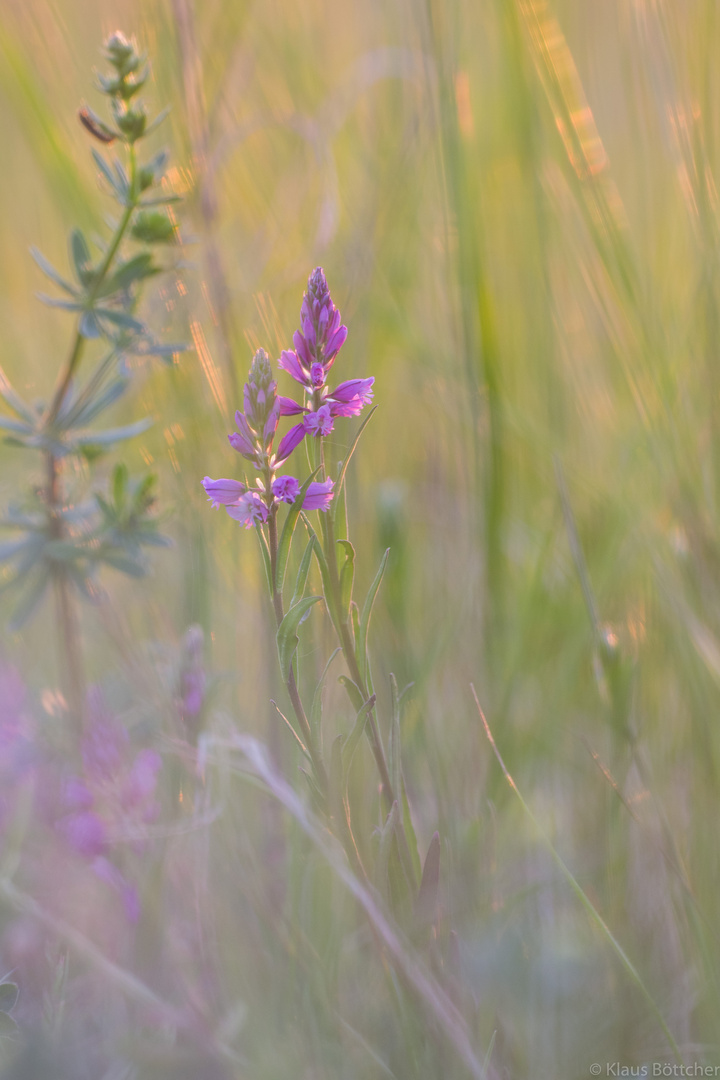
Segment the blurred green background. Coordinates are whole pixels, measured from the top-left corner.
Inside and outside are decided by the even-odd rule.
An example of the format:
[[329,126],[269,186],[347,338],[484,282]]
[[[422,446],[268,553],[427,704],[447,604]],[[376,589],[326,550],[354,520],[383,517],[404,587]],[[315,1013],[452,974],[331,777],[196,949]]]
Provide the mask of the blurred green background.
[[[153,61],[147,103],[173,110],[155,140],[171,147],[184,265],[163,280],[142,314],[164,338],[193,344],[170,369],[142,373],[136,397],[120,417],[154,414],[156,425],[124,453],[133,469],[155,468],[174,546],[145,584],[103,579],[106,595],[83,615],[89,669],[94,678],[151,666],[152,642],[178,642],[191,622],[204,626],[219,713],[263,738],[293,776],[295,760],[268,699],[275,694],[274,646],[255,538],[206,504],[201,477],[237,475],[237,461],[226,440],[253,350],[289,348],[308,272],[322,264],[350,335],[336,365],[338,379],[374,375],[378,410],[354,459],[349,511],[361,585],[368,586],[385,547],[393,549],[374,624],[375,682],[386,703],[389,672],[415,684],[404,722],[405,773],[421,849],[441,831],[444,917],[459,937],[465,1013],[500,1074],[520,1077],[585,1076],[590,1062],[663,1060],[668,1049],[656,1022],[520,815],[483,736],[468,684],[474,683],[506,762],[555,845],[633,959],[679,1044],[713,1064],[717,1058],[720,602],[720,358],[718,351],[719,12],[714,0],[542,0],[302,2],[2,0],[0,24],[0,364],[26,397],[47,399],[71,334],[67,319],[34,299],[46,285],[27,251],[32,244],[63,269],[69,228],[100,230],[109,212],[76,110],[82,100],[99,107],[90,77],[102,39],[117,27],[136,36]],[[357,1040],[337,1058],[346,1036],[319,1004],[333,993],[296,969],[280,989],[290,954],[328,949],[322,914],[306,894],[285,930],[253,927],[269,884],[239,856],[207,919],[238,948],[224,983],[252,1010],[245,1043],[253,1076],[381,1076]],[[43,614],[5,645],[41,690],[59,683],[51,628]],[[370,1041],[391,1044],[387,1018],[373,1013],[373,977],[357,961],[355,992],[338,999]],[[2,452],[1,503],[29,478],[27,456],[9,447]],[[575,521],[600,622],[593,627],[570,539]],[[454,1076],[454,1062],[407,1061],[395,1076]],[[242,828],[261,835],[263,811],[251,797],[243,803]],[[328,643],[318,639],[302,656],[309,669],[324,665]],[[333,452],[342,457],[350,429],[337,427]],[[341,971],[353,966],[337,941],[331,946]],[[246,934],[233,923],[241,894]]]

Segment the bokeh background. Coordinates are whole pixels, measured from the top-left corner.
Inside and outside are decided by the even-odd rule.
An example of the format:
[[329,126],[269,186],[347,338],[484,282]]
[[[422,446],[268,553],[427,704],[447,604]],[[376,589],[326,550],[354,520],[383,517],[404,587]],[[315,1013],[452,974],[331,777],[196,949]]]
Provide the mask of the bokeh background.
[[[586,1076],[591,1062],[664,1062],[669,1049],[655,1017],[527,821],[492,756],[469,687],[474,684],[506,763],[545,831],[634,963],[688,1061],[718,1059],[718,684],[720,677],[718,190],[720,12],[713,0],[432,0],[302,1],[1,2],[0,11],[0,365],[28,399],[47,399],[70,338],[69,319],[34,298],[46,284],[27,251],[32,244],[63,269],[70,226],[101,232],[110,210],[76,112],[82,100],[99,107],[91,76],[102,40],[117,27],[135,36],[153,61],[146,101],[172,110],[154,142],[169,147],[182,246],[177,267],[150,293],[142,315],[162,338],[191,345],[171,366],[143,371],[117,422],[152,414],[155,426],[122,451],[131,470],[156,470],[165,530],[175,541],[143,583],[103,576],[101,598],[82,613],[87,671],[121,701],[128,680],[151,700],[158,671],[193,623],[203,627],[213,690],[205,722],[255,733],[295,783],[298,761],[269,698],[277,696],[274,641],[255,538],[207,504],[200,479],[238,473],[226,439],[253,351],[263,345],[274,358],[291,343],[308,272],[322,264],[350,335],[335,367],[342,378],[374,375],[377,410],[353,462],[348,505],[361,585],[368,587],[386,546],[392,552],[374,620],[375,683],[386,705],[389,673],[414,684],[403,720],[404,769],[421,852],[437,828],[441,836],[443,918],[458,942],[458,998],[482,1057],[492,1041],[491,1067],[509,1077]],[[411,1055],[413,1019],[401,1037],[381,972],[358,943],[351,912],[311,859],[303,866],[293,829],[255,791],[229,794],[223,815],[163,871],[204,889],[184,917],[202,924],[218,974],[212,1013],[218,1021],[237,1008],[238,1077],[464,1076],[454,1057]],[[49,607],[2,645],[49,710],[62,680]],[[40,477],[25,451],[1,450],[0,502]],[[161,953],[163,876],[146,883],[149,939]],[[302,643],[304,665],[321,670],[331,644],[320,632]],[[338,694],[329,730],[348,722]],[[146,1075],[186,1075],[151,1061]],[[339,460],[350,436],[342,429],[332,449]],[[369,754],[358,775],[370,782]]]

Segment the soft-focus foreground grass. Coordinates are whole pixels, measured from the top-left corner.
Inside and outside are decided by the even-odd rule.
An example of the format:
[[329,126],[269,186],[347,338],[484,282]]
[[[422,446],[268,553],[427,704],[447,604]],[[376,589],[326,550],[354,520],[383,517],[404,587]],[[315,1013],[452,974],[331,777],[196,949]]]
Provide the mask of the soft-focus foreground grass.
[[[163,137],[172,144],[187,268],[147,319],[197,348],[144,381],[135,408],[156,414],[157,424],[129,452],[135,468],[156,467],[176,546],[141,586],[106,578],[107,600],[83,615],[89,671],[95,680],[152,679],[155,657],[196,621],[207,631],[207,664],[219,676],[206,722],[219,731],[234,726],[262,738],[301,792],[294,750],[267,699],[276,695],[274,647],[254,538],[206,504],[200,477],[233,475],[237,462],[225,439],[252,351],[261,344],[274,356],[290,344],[307,273],[321,263],[351,334],[338,362],[342,377],[375,374],[377,411],[355,459],[349,506],[362,583],[368,584],[386,545],[393,550],[375,621],[375,681],[385,702],[390,671],[415,686],[404,720],[405,773],[422,854],[437,828],[441,838],[442,934],[456,934],[458,962],[449,988],[466,1019],[480,1060],[492,1043],[490,1068],[512,1077],[586,1076],[591,1063],[672,1061],[649,994],[688,1061],[718,1062],[718,809],[720,637],[720,441],[718,323],[719,20],[714,2],[534,0],[229,3],[4,0],[0,22],[0,363],[27,396],[47,396],[69,329],[32,296],[44,284],[27,251],[32,242],[63,266],[68,226],[98,227],[106,208],[76,112],[103,36],[119,26],[153,56],[152,99],[174,106]],[[147,888],[137,971],[172,997],[164,970],[182,970],[183,925],[200,935],[207,980],[187,958],[186,985],[207,988],[207,1007],[242,1059],[227,1075],[257,1078],[463,1077],[465,1068],[447,1044],[419,1037],[423,1018],[398,1008],[392,982],[347,896],[299,831],[264,795],[231,779],[220,792],[222,816],[171,845],[165,869],[186,906],[167,940],[163,872]],[[638,990],[506,784],[487,742],[469,688],[473,681],[510,772],[548,837],[634,964],[647,991]],[[38,692],[59,685],[49,609],[5,646]],[[28,475],[28,459],[6,447],[0,482],[3,506]],[[573,514],[601,626],[592,627],[570,541]],[[139,1076],[214,1076],[209,1067],[154,1063]],[[321,668],[330,648],[306,634],[303,664]],[[339,697],[329,734],[349,721]],[[568,489],[564,516],[557,473]]]

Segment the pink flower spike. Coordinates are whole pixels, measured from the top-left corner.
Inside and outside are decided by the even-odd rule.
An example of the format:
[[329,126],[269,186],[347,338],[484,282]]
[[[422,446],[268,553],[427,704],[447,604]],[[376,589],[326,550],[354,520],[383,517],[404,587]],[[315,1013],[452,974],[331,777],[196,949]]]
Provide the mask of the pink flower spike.
[[268,508],[258,493],[253,491],[246,491],[235,505],[225,507],[228,515],[245,527],[249,528],[265,522],[268,516]]
[[288,431],[279,444],[277,451],[277,462],[279,463],[286,460],[303,439],[306,433],[304,422],[295,426]]
[[333,481],[329,478],[322,482],[314,482],[310,484],[303,503],[303,510],[315,510],[327,511],[330,503],[333,497]]
[[281,416],[287,416],[300,414],[305,411],[304,407],[300,405],[291,398],[281,396],[277,399],[279,403]]
[[213,509],[218,509],[221,505],[226,506],[235,504],[246,491],[245,485],[233,479],[222,479],[214,480],[206,475],[202,482]]
[[[308,385],[308,376],[301,363],[295,351],[284,350],[278,362],[279,366],[293,377],[297,381],[303,385]],[[297,348],[297,341],[295,343]]]

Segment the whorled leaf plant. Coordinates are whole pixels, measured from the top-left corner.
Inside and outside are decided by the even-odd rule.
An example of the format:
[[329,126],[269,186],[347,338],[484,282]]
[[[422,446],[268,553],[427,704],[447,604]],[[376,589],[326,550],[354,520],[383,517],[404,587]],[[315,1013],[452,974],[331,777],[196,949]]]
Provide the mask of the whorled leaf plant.
[[[82,725],[84,679],[75,598],[96,595],[93,579],[99,566],[106,565],[134,577],[146,573],[145,547],[168,545],[153,514],[155,477],[151,474],[132,481],[124,464],[116,464],[107,496],[93,493],[86,479],[90,466],[117,444],[143,433],[153,422],[148,416],[122,426],[95,426],[95,421],[126,395],[132,383],[129,357],[158,357],[169,361],[183,346],[160,344],[136,314],[144,283],[162,271],[155,252],[176,242],[178,229],[166,206],[179,198],[168,191],[165,177],[166,151],[141,159],[138,145],[163,121],[164,113],[151,122],[138,95],[148,79],[149,66],[134,42],[117,31],[106,42],[104,52],[110,72],[98,75],[98,89],[108,100],[110,117],[107,122],[85,105],[79,111],[80,122],[99,145],[91,150],[104,185],[120,209],[111,237],[91,243],[77,227],[70,233],[70,275],[62,276],[37,249],[31,255],[59,292],[39,299],[72,315],[76,324],[50,400],[32,404],[21,398],[0,369],[0,393],[10,413],[0,416],[6,442],[42,455],[45,481],[7,509],[0,522],[11,538],[0,545],[0,560],[8,566],[2,589],[18,592],[11,623],[16,629],[25,622],[52,588],[56,597],[59,641],[70,709],[79,729]],[[82,485],[70,484],[68,466],[73,460],[85,462]],[[82,362],[94,359],[94,367],[81,379]]]

